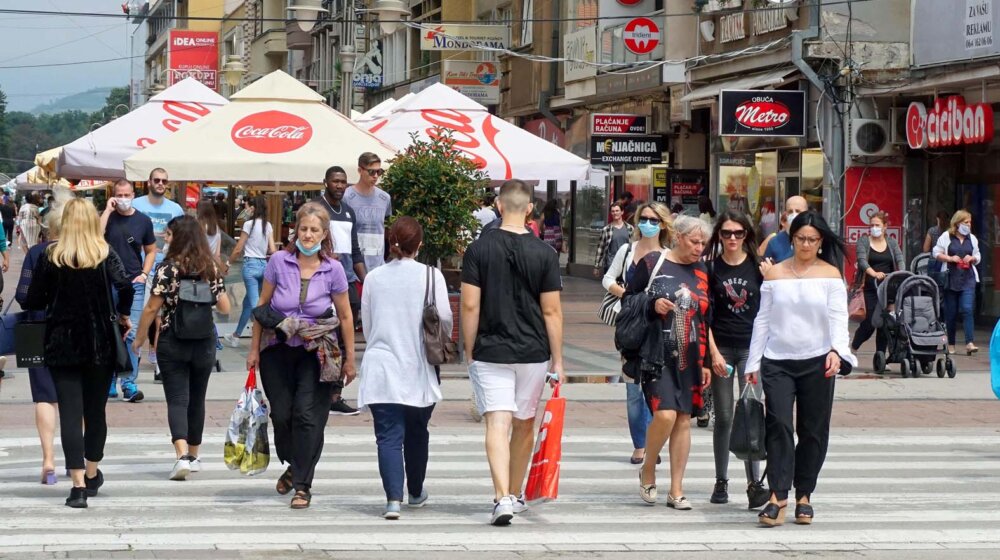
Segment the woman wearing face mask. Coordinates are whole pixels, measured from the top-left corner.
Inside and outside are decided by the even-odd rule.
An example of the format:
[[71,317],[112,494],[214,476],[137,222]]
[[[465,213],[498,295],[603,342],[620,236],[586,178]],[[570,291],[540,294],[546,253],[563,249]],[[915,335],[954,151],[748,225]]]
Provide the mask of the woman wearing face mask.
[[959,210],[951,218],[951,227],[939,237],[933,251],[934,259],[946,265],[946,274],[944,296],[944,307],[948,336],[949,352],[955,352],[957,314],[962,312],[967,355],[971,355],[979,350],[974,343],[974,305],[976,284],[980,281],[977,266],[981,260],[978,238],[972,233],[972,215],[964,210]]
[[[658,254],[667,250],[671,241],[670,213],[666,206],[657,202],[640,205],[635,215],[636,228],[639,232],[639,238],[635,242],[623,244],[617,251],[603,279],[603,286],[610,293],[620,298],[623,297],[635,271],[637,264],[650,254]],[[652,417],[643,397],[639,382],[637,357],[622,355],[626,365],[622,370],[626,377],[627,414],[630,433],[634,450],[630,459],[631,464],[640,464],[644,461],[646,433],[647,427]],[[616,203],[612,206],[620,209],[620,204]]]
[[[247,359],[247,368],[260,367],[260,379],[270,402],[276,455],[281,462],[291,463],[276,484],[277,493],[284,495],[296,491],[289,507],[296,510],[310,507],[312,480],[323,448],[325,428],[335,380],[341,379],[347,386],[355,377],[353,320],[345,271],[335,256],[329,229],[329,215],[320,203],[311,202],[303,205],[296,214],[295,242],[272,256],[265,269],[259,305],[285,318],[280,327],[286,338],[280,340],[270,328],[264,341],[264,329],[255,316],[251,346]],[[307,350],[301,332],[310,328],[310,340],[319,344],[317,349]],[[342,358],[339,371],[328,371]],[[336,312],[336,319],[332,318],[331,302]]]
[[851,346],[852,352],[856,355],[862,344],[869,340],[872,334],[876,333],[876,351],[884,353],[888,346],[882,330],[877,331],[872,324],[872,318],[877,305],[877,283],[882,281],[889,273],[906,269],[902,252],[897,242],[887,236],[888,215],[881,211],[870,217],[870,233],[858,239],[856,247],[857,273],[857,280],[863,279],[866,316],[856,331]]

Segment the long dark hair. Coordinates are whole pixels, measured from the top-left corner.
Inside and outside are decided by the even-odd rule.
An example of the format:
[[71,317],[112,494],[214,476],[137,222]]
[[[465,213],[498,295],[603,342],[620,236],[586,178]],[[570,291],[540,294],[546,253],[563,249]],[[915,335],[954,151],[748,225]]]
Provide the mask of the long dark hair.
[[806,226],[813,226],[820,234],[822,239],[818,257],[838,269],[843,278],[846,252],[845,243],[841,237],[832,231],[825,219],[817,211],[809,210],[798,215],[789,226],[789,235],[792,240],[800,229]]
[[[251,224],[251,234],[255,225],[254,220],[262,223],[265,221],[267,212],[267,204],[266,197],[261,194],[250,199],[249,203],[252,209],[252,213],[250,218]],[[265,226],[262,225],[262,231]]]
[[166,225],[172,237],[166,257],[170,261],[177,267],[181,275],[188,276],[198,276],[203,280],[212,281],[217,280],[218,274],[214,257],[210,251],[204,229],[196,218],[186,215],[174,218]]
[[720,214],[715,224],[712,235],[707,246],[705,255],[711,260],[720,257],[724,251],[721,234],[725,222],[730,221],[738,223],[745,230],[745,236],[743,240],[742,247],[744,251],[753,261],[755,268],[759,263],[759,258],[757,254],[757,243],[754,229],[748,216],[741,212],[728,209]]
[[197,218],[204,228],[209,236],[215,236],[218,232],[218,219],[212,202],[208,200],[200,200],[197,206]]

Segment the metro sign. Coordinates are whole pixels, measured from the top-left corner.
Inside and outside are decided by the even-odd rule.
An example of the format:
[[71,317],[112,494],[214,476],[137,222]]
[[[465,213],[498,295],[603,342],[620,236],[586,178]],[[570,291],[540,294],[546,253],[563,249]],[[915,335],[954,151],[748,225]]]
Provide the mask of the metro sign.
[[911,103],[906,114],[906,132],[908,145],[912,149],[939,148],[943,147],[991,143],[994,135],[994,114],[990,104],[982,103],[967,106],[962,95],[936,99],[933,108],[928,111],[924,104],[917,102]]
[[786,125],[791,119],[791,112],[787,105],[770,97],[762,96],[742,103],[736,108],[735,115],[737,122],[745,127],[767,132],[773,131]]
[[631,19],[625,26],[623,36],[625,46],[631,52],[638,55],[648,54],[657,48],[660,42],[660,30],[656,23],[651,19],[644,17]]

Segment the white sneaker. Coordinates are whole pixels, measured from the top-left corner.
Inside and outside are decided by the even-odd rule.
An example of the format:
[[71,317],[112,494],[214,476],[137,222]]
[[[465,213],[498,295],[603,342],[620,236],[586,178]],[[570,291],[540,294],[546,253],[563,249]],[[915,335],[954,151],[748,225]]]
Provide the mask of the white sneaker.
[[387,501],[386,507],[384,512],[383,517],[388,520],[396,520],[400,518],[401,512],[401,501]]
[[491,520],[491,525],[496,526],[506,526],[510,524],[514,514],[513,507],[513,502],[509,496],[505,496],[495,503]]
[[228,345],[233,348],[239,348],[240,344],[239,343],[239,338],[233,334],[228,334],[223,337]]
[[523,496],[520,497],[512,495],[511,494],[510,498],[512,502],[512,510],[514,514],[519,514],[527,511],[529,507],[523,497]]
[[200,472],[201,468],[201,463],[199,458],[188,455],[189,459],[190,471],[192,473]]
[[170,474],[170,480],[179,481],[184,481],[191,471],[191,466],[189,460],[182,458],[177,460]]

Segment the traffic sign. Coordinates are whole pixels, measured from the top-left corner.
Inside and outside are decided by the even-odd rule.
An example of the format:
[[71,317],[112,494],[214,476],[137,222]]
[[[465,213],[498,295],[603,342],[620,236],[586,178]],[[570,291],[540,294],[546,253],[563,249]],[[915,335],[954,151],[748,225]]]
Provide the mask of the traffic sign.
[[638,55],[642,55],[650,53],[659,45],[660,39],[660,32],[659,28],[653,20],[645,17],[639,17],[631,20],[625,25],[623,37],[626,48],[631,52]]

